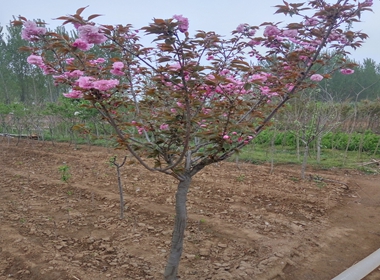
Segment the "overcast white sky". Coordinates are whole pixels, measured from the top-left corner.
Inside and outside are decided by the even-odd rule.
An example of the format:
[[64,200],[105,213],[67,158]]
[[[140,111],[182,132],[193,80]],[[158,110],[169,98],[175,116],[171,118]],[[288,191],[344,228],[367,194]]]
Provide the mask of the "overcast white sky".
[[[61,0],[57,1],[37,0],[0,0],[0,22],[2,26],[7,25],[13,16],[22,15],[29,19],[42,19],[51,24],[52,29],[61,22],[53,19],[63,15],[74,14],[77,8],[89,5],[83,14],[86,16],[99,13],[104,15],[95,21],[105,24],[125,24],[130,23],[137,28],[147,25],[154,18],[168,18],[177,13],[189,18],[190,24],[190,32],[197,30],[214,31],[222,35],[227,35],[241,23],[247,23],[253,25],[258,25],[266,21],[271,21],[275,22],[285,20],[280,15],[274,15],[275,10],[273,6],[284,3],[280,0],[208,0],[124,0]],[[354,29],[361,30],[371,36],[361,49],[352,52],[352,58],[360,62],[365,58],[371,58],[380,63],[380,0],[374,0],[373,13],[367,13],[363,15],[361,23],[357,24]],[[288,0],[288,2],[301,2],[298,0],[294,1]],[[292,20],[289,16],[288,21]]]

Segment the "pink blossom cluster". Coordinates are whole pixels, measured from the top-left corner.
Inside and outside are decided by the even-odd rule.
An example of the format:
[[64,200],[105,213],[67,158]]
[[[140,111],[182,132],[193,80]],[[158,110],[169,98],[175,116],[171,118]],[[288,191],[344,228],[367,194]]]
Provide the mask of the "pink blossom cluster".
[[291,29],[281,30],[277,27],[273,25],[267,25],[264,31],[264,36],[267,37],[275,37],[276,39],[281,41],[284,38],[293,38],[297,37],[298,33],[299,32],[295,29]]
[[99,44],[104,43],[107,39],[107,37],[101,32],[100,28],[92,25],[83,25],[78,27],[78,31],[79,39],[80,39],[88,44]]
[[323,76],[319,74],[314,74],[310,76],[310,80],[318,82],[322,80],[323,80]]
[[179,31],[183,33],[187,32],[189,27],[189,22],[188,18],[184,17],[181,15],[174,15],[173,18],[177,20],[179,24],[178,27]]
[[341,32],[333,31],[330,35],[328,39],[328,42],[332,42],[335,41],[342,45],[346,45],[350,43],[350,42],[345,35],[340,33]]
[[261,92],[261,94],[269,98],[269,99],[271,98],[280,95],[276,92],[273,92],[270,87],[266,86],[260,86],[259,88]]
[[89,59],[89,63],[93,65],[96,65],[104,63],[106,60],[103,58],[96,58],[98,59],[90,60]]
[[33,21],[26,21],[23,26],[22,32],[21,35],[22,39],[30,41],[38,39],[38,37],[45,34],[46,32],[46,28],[42,27],[38,27],[36,23]]
[[124,63],[122,62],[114,62],[111,70],[110,71],[111,74],[118,76],[123,76],[124,74],[123,70],[124,66]]
[[31,55],[27,58],[27,62],[30,64],[33,64],[39,66],[45,65],[44,64],[43,60],[41,56],[35,55],[31,54],[33,55]]
[[65,79],[74,78],[78,78],[84,75],[84,72],[80,70],[74,70],[69,72],[69,71],[62,73],[64,74],[58,75],[54,75],[53,78],[56,79]]
[[138,132],[139,135],[140,133],[140,135],[144,133],[144,131],[146,131],[144,127],[137,125],[139,124],[135,121],[130,122],[135,126]]
[[[114,79],[106,80],[102,79],[98,80],[93,77],[83,76],[84,72],[79,70],[75,70],[70,72],[65,72],[61,75],[53,76],[53,78],[59,83],[63,81],[58,81],[61,79],[78,78],[72,85],[77,89],[72,90],[68,93],[64,93],[63,95],[68,98],[73,98],[75,99],[82,98],[85,90],[94,89],[101,91],[107,91],[114,88],[119,84],[119,80]],[[108,96],[106,93],[104,96]]]
[[250,135],[245,137],[243,135],[239,135],[238,137],[238,133],[235,131],[234,131],[230,133],[230,135],[226,133],[222,135],[222,138],[229,143],[233,143],[235,139],[238,143],[240,143],[244,142],[244,144],[248,144],[253,138],[254,137]]
[[273,37],[281,34],[281,32],[277,27],[272,25],[268,25],[268,27],[267,25],[264,31],[264,36],[267,37]]
[[115,79],[105,80],[97,80],[93,77],[83,76],[77,80],[75,84],[81,88],[84,89],[93,89],[91,88],[97,89],[101,91],[106,91],[116,87],[119,83],[119,80]]
[[[215,95],[215,94],[224,95],[243,95],[248,93],[248,91],[244,89],[244,82],[240,80],[235,78],[230,72],[230,71],[226,69],[222,69],[219,74],[225,78],[226,82],[224,83],[219,83],[215,86],[208,85],[204,85],[203,89],[205,90],[205,96],[207,97],[211,97]],[[207,80],[216,82],[215,77],[214,75],[210,74],[206,76]]]
[[[239,96],[251,94],[255,94],[256,91],[270,100],[274,97],[279,96],[278,92],[272,90],[272,83],[267,80],[273,75],[269,73],[262,72],[251,75],[248,79],[244,79],[238,78],[231,74],[230,71],[225,69],[220,72],[219,75],[224,77],[226,82],[224,83],[219,83],[215,86],[209,85],[204,85],[203,88],[205,91],[204,95],[207,97],[213,97],[216,93],[223,96],[232,95]],[[256,84],[257,90],[249,89],[245,89],[244,87],[247,83]],[[215,76],[211,74],[206,76],[206,80],[217,82]],[[292,84],[288,84],[286,89],[291,90],[293,86]]]
[[87,51],[93,47],[93,44],[89,44],[88,42],[81,39],[76,39],[72,45],[72,46],[84,51]]
[[252,82],[258,81],[265,82],[271,75],[267,73],[263,72],[259,73],[258,73],[251,75],[250,80]]
[[93,87],[101,91],[106,91],[116,87],[118,84],[119,86],[119,80],[115,79],[110,79],[112,80],[98,80],[93,82]]
[[256,32],[256,30],[254,29],[247,28],[250,27],[246,24],[241,24],[237,26],[236,31],[236,32],[248,35],[249,36],[254,36]]
[[37,66],[42,70],[45,75],[55,74],[56,72],[55,70],[48,65],[46,65],[43,61],[42,57],[37,55],[33,55],[33,54],[27,58],[27,62],[30,64],[36,65]]
[[165,123],[166,124],[161,124],[160,126],[160,130],[166,131],[164,130],[169,130],[169,125]]
[[345,75],[350,75],[354,73],[355,71],[352,69],[343,68],[345,69],[341,69],[340,72]]
[[196,123],[200,126],[198,127],[205,128],[209,125],[208,124],[207,121],[203,119],[204,120],[202,120],[199,122]]
[[66,61],[65,62],[70,65],[72,65],[75,59],[73,58],[68,58],[64,60]]
[[65,98],[78,99],[83,98],[83,92],[79,90],[72,90],[68,93],[63,93],[63,96],[67,97]]
[[305,25],[308,26],[314,26],[320,23],[320,22],[317,18],[311,17],[313,18],[306,18],[306,20],[304,22]]

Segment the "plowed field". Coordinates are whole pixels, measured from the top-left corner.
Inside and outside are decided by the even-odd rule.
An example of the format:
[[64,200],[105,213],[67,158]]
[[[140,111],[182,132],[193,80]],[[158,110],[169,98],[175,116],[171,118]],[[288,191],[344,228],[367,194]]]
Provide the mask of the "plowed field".
[[[109,158],[117,153],[120,162],[124,153],[105,148],[82,146],[75,149],[74,145],[22,140],[17,146],[15,140],[0,139],[0,280],[10,279],[47,280],[161,279],[169,249],[174,212],[174,196],[177,182],[172,178],[158,173],[151,173],[136,164],[121,168],[125,202],[125,219],[119,219],[119,198],[115,166],[109,165]],[[268,166],[225,162],[218,165],[209,166],[194,177],[188,197],[188,220],[184,252],[179,274],[181,279],[319,279],[330,279],[380,247],[380,175],[364,175],[354,170],[308,170],[308,180],[300,180],[298,166],[276,166],[271,174]],[[71,177],[67,182],[62,182],[59,167],[64,165],[69,166]],[[380,271],[376,271],[364,279],[380,279]]]

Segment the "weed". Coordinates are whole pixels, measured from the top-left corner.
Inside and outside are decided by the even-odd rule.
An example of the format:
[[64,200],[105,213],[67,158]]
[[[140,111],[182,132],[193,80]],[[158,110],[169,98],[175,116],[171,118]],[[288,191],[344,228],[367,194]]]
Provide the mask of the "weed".
[[300,178],[292,176],[288,178],[290,179],[289,180],[293,181],[294,182],[299,182],[300,180]]
[[58,169],[61,174],[61,180],[66,183],[68,182],[68,181],[71,177],[70,171],[70,167],[66,164],[63,165],[58,168]]
[[378,171],[377,170],[362,166],[362,167],[357,168],[360,169],[358,170],[368,175],[371,175],[378,174]]
[[244,174],[239,174],[241,175],[237,176],[236,180],[239,182],[243,182],[245,179],[246,178]]
[[316,183],[317,187],[321,189],[325,187],[326,185],[327,184],[321,181],[316,181]]

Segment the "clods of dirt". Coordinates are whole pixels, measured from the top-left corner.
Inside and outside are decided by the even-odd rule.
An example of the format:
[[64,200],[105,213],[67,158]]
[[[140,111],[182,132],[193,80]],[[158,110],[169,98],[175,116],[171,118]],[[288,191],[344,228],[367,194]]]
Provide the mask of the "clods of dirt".
[[[161,279],[169,249],[173,222],[176,183],[173,178],[157,173],[152,173],[137,165],[130,165],[121,169],[125,201],[125,219],[120,219],[116,169],[109,164],[108,159],[116,153],[121,159],[124,153],[104,148],[83,146],[77,149],[67,143],[57,144],[26,140],[19,143],[0,140],[0,167],[2,171],[0,178],[0,280],[11,279],[63,279],[89,280],[102,279]],[[276,166],[272,174],[267,166],[224,162],[220,164],[207,167],[194,178],[188,197],[188,223],[185,235],[185,246],[180,268],[180,279],[330,279],[377,249],[380,242],[380,216],[376,214],[380,204],[379,175],[360,175],[357,171],[337,170],[329,171],[309,170],[310,180],[299,180],[299,166]],[[63,165],[69,166],[71,176],[67,182],[62,181],[59,167]],[[365,279],[379,279],[379,271],[375,271]],[[316,180],[312,178],[324,178],[329,180]]]

